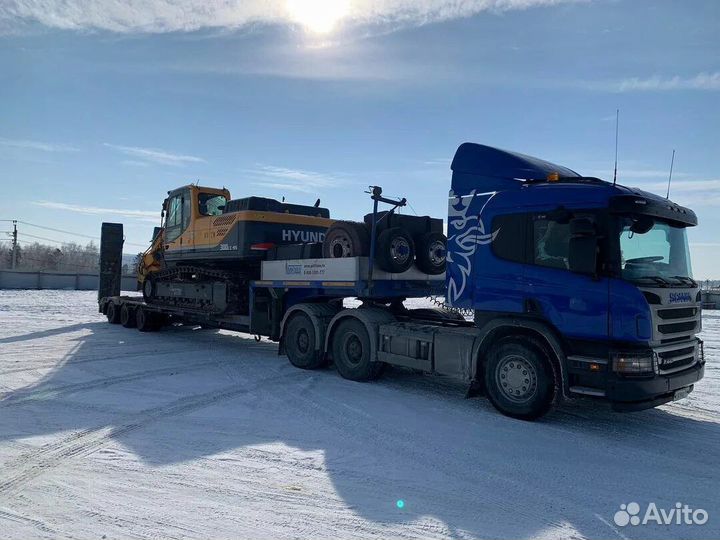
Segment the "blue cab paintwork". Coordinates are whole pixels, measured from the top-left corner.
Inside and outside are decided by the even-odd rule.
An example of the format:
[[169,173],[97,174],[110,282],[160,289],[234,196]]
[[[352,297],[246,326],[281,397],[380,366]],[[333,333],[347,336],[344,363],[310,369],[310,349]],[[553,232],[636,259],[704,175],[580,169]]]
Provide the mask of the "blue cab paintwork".
[[536,214],[552,211],[561,206],[569,210],[607,209],[611,196],[632,194],[657,199],[656,195],[605,182],[543,182],[550,173],[557,173],[562,177],[581,177],[575,171],[546,161],[481,145],[465,143],[458,150],[452,165],[453,175],[449,197],[448,234],[447,301],[453,306],[481,311],[512,315],[527,312],[529,302],[564,337],[593,340],[618,340],[628,342],[646,342],[651,338],[650,308],[643,294],[635,285],[619,279],[578,274],[568,270],[515,262],[499,258],[493,251],[493,242],[506,232],[492,229],[496,216],[521,213]]

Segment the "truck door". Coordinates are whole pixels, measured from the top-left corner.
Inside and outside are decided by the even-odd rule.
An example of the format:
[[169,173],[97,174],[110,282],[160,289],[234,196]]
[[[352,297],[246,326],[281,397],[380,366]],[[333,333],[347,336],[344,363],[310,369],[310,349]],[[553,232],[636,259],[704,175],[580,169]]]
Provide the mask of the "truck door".
[[609,317],[608,313],[609,279],[599,274],[595,276],[572,272],[569,268],[570,217],[589,217],[599,230],[606,221],[598,211],[572,211],[571,215],[566,211],[530,213],[528,225],[528,262],[525,273],[528,307],[553,325],[566,337],[578,339],[607,339],[609,335]]

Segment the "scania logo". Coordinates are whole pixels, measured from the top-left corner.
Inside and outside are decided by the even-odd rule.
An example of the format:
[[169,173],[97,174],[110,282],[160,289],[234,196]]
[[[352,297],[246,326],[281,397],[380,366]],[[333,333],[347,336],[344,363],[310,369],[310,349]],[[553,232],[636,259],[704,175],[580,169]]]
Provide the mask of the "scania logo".
[[690,293],[686,292],[679,293],[669,293],[669,304],[680,303],[690,303],[692,300]]

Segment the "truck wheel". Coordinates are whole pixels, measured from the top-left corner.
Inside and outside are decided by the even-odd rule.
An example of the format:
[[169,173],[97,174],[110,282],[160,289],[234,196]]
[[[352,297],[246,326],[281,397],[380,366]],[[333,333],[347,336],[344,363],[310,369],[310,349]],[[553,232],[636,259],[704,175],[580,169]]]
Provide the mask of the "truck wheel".
[[325,363],[316,347],[317,339],[314,326],[308,316],[303,313],[298,313],[291,317],[285,329],[284,343],[286,353],[291,364],[296,367],[303,369],[316,369],[322,367]]
[[135,313],[136,325],[138,329],[142,332],[148,332],[155,331],[160,327],[155,320],[154,315],[155,314],[140,306],[135,309]]
[[494,407],[507,416],[525,420],[534,420],[546,414],[551,407],[553,400],[553,378],[549,360],[540,350],[518,337],[510,337],[502,340],[492,348],[486,363],[484,378],[487,395]]
[[414,262],[415,248],[412,238],[407,231],[400,227],[393,227],[385,230],[378,236],[376,258],[379,267],[384,270],[393,273],[401,273],[409,269]]
[[127,304],[123,304],[120,310],[120,322],[123,327],[127,328],[131,328],[135,327],[136,321],[135,314],[131,308]]
[[109,302],[107,308],[106,316],[109,323],[116,324],[120,323],[120,310],[118,306],[113,302]]
[[419,269],[424,272],[431,275],[437,275],[443,273],[446,267],[447,239],[444,234],[437,232],[430,232],[422,235],[417,246],[416,259],[416,264]]
[[365,381],[377,378],[382,374],[384,363],[371,361],[371,342],[365,325],[360,321],[354,318],[350,318],[340,322],[334,334],[332,342],[333,359],[338,371],[343,378],[356,381]]
[[148,274],[143,282],[142,291],[144,301],[148,303],[152,302],[155,298],[156,294],[156,288],[155,279]]
[[369,252],[369,243],[370,245],[369,233],[366,227],[363,223],[347,221],[335,221],[327,231],[323,243],[322,250],[324,258],[340,258],[362,256],[366,256]]

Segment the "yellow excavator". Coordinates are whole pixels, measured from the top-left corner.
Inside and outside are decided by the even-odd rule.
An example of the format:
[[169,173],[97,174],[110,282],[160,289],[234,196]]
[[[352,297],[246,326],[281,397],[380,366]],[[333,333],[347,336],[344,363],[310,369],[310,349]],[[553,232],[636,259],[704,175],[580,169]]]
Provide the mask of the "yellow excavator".
[[187,185],[168,192],[162,208],[162,227],[156,227],[151,245],[141,256],[137,270],[138,286],[147,302],[162,303],[213,312],[223,312],[232,307],[234,312],[242,313],[247,302],[247,280],[259,279],[259,265],[268,252],[284,245],[314,245],[320,248],[327,230],[333,222],[327,208],[321,208],[319,200],[312,206],[285,203],[274,199],[258,197],[231,199],[229,190],[191,185]]

